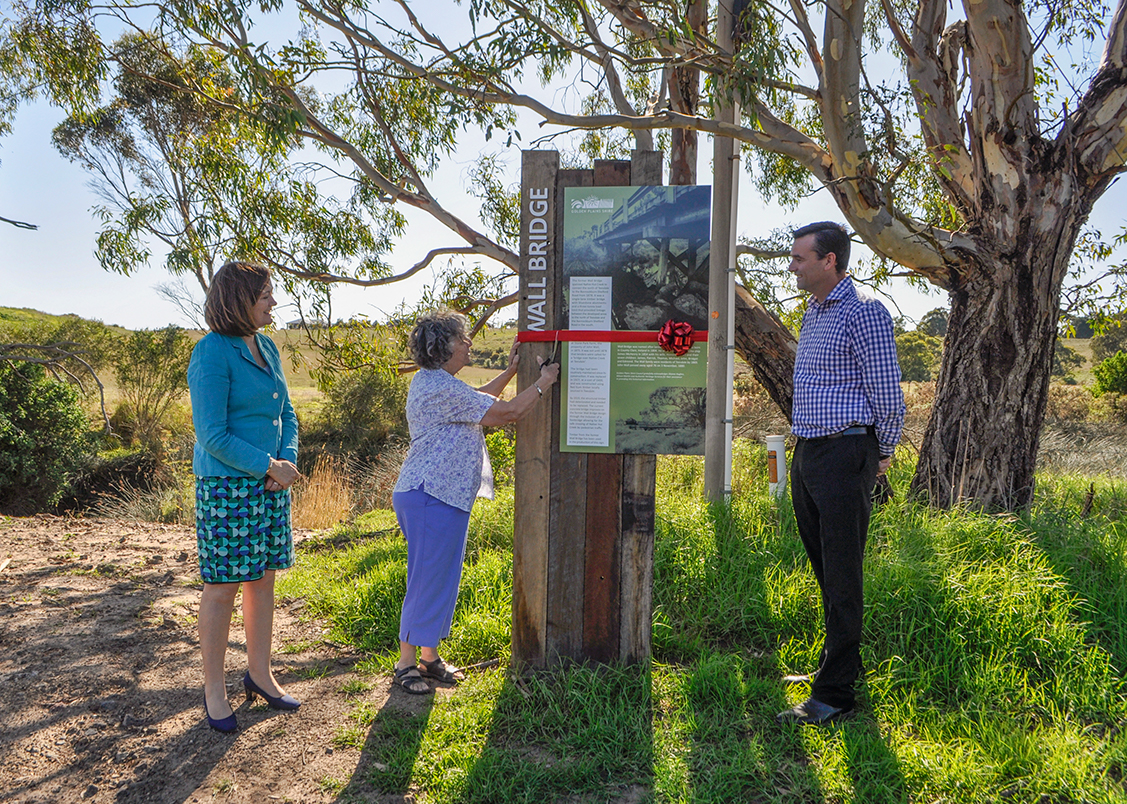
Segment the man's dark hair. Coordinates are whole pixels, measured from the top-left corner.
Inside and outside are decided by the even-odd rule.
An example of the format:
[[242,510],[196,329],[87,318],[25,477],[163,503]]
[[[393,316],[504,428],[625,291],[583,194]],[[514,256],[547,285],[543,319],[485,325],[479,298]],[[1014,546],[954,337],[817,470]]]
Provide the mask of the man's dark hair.
[[795,240],[810,235],[814,235],[814,248],[820,259],[824,259],[827,254],[832,253],[836,254],[836,270],[838,274],[843,274],[847,271],[851,243],[849,233],[844,226],[838,223],[830,221],[823,221],[806,225],[793,231],[792,235]]

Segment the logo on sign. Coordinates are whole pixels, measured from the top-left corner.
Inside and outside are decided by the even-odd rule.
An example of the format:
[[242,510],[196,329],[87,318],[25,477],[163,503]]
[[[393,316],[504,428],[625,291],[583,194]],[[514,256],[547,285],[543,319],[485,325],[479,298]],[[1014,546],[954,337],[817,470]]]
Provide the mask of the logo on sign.
[[592,195],[582,199],[575,199],[571,201],[571,210],[582,211],[590,210],[595,211],[613,210],[614,206],[614,198],[602,198]]

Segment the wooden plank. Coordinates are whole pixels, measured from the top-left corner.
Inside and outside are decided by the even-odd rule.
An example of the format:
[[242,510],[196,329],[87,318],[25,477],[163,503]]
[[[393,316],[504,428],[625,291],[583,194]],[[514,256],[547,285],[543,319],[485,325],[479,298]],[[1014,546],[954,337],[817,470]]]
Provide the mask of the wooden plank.
[[622,455],[593,453],[588,455],[587,527],[586,532],[583,626],[583,652],[586,659],[600,663],[610,663],[618,660],[621,598],[619,586],[620,514],[622,482]]
[[634,186],[659,186],[663,184],[662,170],[663,166],[663,151],[640,151],[636,150],[632,152],[631,159],[630,183]]
[[631,177],[631,162],[623,160],[594,160],[594,186],[629,186]]
[[[587,455],[582,453],[559,453],[559,393],[554,393],[553,416],[550,431],[553,447],[553,465],[550,494],[550,530],[548,544],[549,576],[547,594],[546,647],[545,664],[552,665],[562,662],[583,660],[584,547],[586,535]],[[562,271],[562,220],[564,205],[564,187],[592,187],[595,174],[590,170],[560,170],[557,176],[556,219],[554,231],[561,234],[553,240],[557,268],[554,301],[554,320],[562,327],[563,283],[559,281]],[[561,376],[561,383],[566,381],[566,376]]]
[[[653,556],[655,529],[656,455],[624,455],[623,460],[621,499],[620,591],[619,660],[626,664],[648,662],[652,654],[652,616]],[[631,184],[635,186],[662,185],[662,152],[634,151],[631,163]]]
[[[612,454],[589,454],[588,459],[587,486],[588,487],[583,620],[583,654],[586,659],[601,663],[616,662],[619,654],[620,608],[622,600],[619,587],[621,523],[620,509],[623,456]],[[630,182],[630,162],[618,160],[596,160],[594,164],[594,186],[628,186]]]
[[[550,572],[548,585],[547,650],[546,662],[550,665],[583,660],[583,625],[585,550],[587,519],[586,497],[587,493],[588,453],[558,453],[554,459],[551,492],[551,533],[549,545]],[[554,425],[557,433],[559,425],[557,420]]]
[[649,661],[652,651],[652,617],[653,557],[655,526],[656,455],[624,455],[621,491],[620,591],[620,615],[618,660],[629,664]]
[[[551,436],[552,404],[540,403],[516,425],[512,657],[515,666],[542,666],[545,661],[548,607],[552,440]],[[552,248],[547,250],[544,270],[528,271],[533,250],[540,252],[542,243],[551,241],[554,236],[557,217],[552,209],[545,212],[543,202],[553,200],[559,161],[557,152],[527,151],[522,154],[520,303],[518,313],[518,329],[554,327],[554,302],[534,307],[541,299],[555,300],[557,268]],[[537,356],[546,356],[550,347],[546,344],[521,344],[517,388],[521,391],[539,377]],[[546,314],[542,322],[539,313],[541,308]]]

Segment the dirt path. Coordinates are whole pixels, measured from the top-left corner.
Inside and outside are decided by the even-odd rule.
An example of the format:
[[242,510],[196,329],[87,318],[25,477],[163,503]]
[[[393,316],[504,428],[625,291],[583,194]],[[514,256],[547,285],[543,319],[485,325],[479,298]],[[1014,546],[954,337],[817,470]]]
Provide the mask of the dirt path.
[[[332,740],[358,702],[413,711],[419,703],[401,694],[389,694],[389,677],[359,677],[352,669],[358,657],[324,642],[320,624],[300,621],[301,600],[278,605],[275,624],[275,675],[304,706],[292,714],[244,704],[240,680],[245,669],[245,645],[238,615],[232,630],[226,677],[241,729],[231,736],[209,730],[203,718],[196,621],[199,597],[194,534],[182,528],[156,524],[50,517],[0,518],[0,801],[9,802],[289,802],[411,802],[410,793],[383,795],[365,783],[373,761],[361,750],[335,747]],[[341,688],[358,677],[369,689],[347,696]]]

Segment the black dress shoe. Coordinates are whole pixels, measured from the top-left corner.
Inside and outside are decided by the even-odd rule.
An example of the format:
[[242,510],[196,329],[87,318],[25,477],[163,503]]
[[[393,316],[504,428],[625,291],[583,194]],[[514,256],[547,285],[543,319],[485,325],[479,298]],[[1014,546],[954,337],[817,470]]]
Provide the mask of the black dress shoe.
[[776,718],[779,723],[794,723],[804,725],[828,725],[832,723],[851,718],[855,712],[852,708],[846,709],[835,707],[812,698],[809,698],[792,708],[779,713]]

